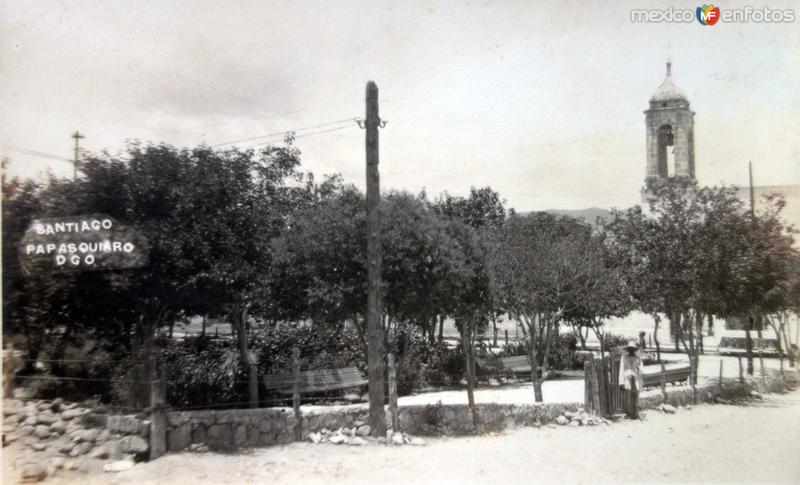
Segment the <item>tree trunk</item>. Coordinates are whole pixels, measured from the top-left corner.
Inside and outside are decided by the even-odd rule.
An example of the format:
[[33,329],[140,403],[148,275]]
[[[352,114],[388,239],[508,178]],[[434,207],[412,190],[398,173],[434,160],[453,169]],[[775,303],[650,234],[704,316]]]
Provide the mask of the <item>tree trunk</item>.
[[764,344],[762,331],[763,323],[763,318],[760,314],[758,320],[756,321],[757,325],[756,324],[758,343],[758,355],[760,364],[760,368],[763,374],[764,369],[763,350],[763,344]]
[[474,394],[474,381],[470,340],[470,329],[472,323],[465,321],[462,330],[461,341],[462,339],[462,351],[464,355],[465,374],[467,387],[468,404],[468,408],[472,419],[473,425],[476,431],[478,430],[478,421],[475,409]]
[[654,317],[654,326],[653,339],[656,347],[657,357],[657,362],[661,364],[660,346],[660,342],[658,338],[658,334],[660,321],[660,317],[656,314]]
[[794,349],[793,349],[789,338],[788,325],[788,316],[785,316],[785,322],[781,326],[781,336],[783,339],[788,357],[790,367],[794,368],[796,366]]
[[491,317],[493,328],[493,347],[497,349],[498,343],[498,330],[497,326],[496,315],[494,311],[491,312]]
[[443,329],[445,317],[444,315],[440,315],[439,318],[438,341],[443,341]]
[[713,321],[713,316],[714,315],[710,314],[707,317],[708,325],[707,336],[712,337],[710,336],[714,336]]
[[749,314],[745,322],[745,337],[747,369],[747,375],[753,375],[754,371],[753,358],[753,344],[752,340],[751,331],[753,324],[753,318],[752,314]]
[[248,386],[249,408],[258,408],[258,383],[257,370],[250,358],[247,339],[248,333],[247,329],[248,323],[248,319],[249,305],[245,305],[241,310],[236,317],[239,321],[238,330],[238,340],[241,364],[248,378]]
[[697,337],[697,348],[699,349],[699,353],[704,354],[704,346],[702,328],[703,320],[703,316],[700,311],[696,310],[695,313],[695,318]]
[[531,376],[534,393],[535,402],[543,402],[542,386],[542,382],[539,376],[537,358],[537,343],[535,337],[535,328],[529,328],[530,332],[529,347],[529,356],[531,367]]
[[205,337],[206,333],[207,317],[207,315],[203,315],[202,322],[201,336]]

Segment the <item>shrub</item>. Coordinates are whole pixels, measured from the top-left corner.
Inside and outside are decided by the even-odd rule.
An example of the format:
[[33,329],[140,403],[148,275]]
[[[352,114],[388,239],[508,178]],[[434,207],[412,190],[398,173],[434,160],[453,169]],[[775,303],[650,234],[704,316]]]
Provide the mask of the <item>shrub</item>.
[[427,346],[426,364],[423,372],[424,384],[431,386],[443,386],[454,385],[460,382],[464,376],[464,357],[460,347],[450,349],[444,342],[437,342],[432,346]]

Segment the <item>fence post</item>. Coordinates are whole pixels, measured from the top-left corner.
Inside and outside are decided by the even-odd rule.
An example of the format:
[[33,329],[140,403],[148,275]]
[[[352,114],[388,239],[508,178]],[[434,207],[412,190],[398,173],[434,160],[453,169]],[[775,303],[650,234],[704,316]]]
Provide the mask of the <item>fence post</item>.
[[760,353],[759,357],[760,361],[760,371],[762,383],[762,385],[766,386],[766,376],[764,362],[763,357]]
[[395,357],[393,353],[388,353],[388,376],[389,398],[389,403],[391,418],[392,429],[395,433],[399,432],[397,397],[397,381],[396,372]]
[[584,408],[586,412],[592,412],[592,407],[593,399],[592,401],[591,382],[591,367],[590,360],[586,360],[584,363],[584,374],[585,378],[584,387]]
[[723,387],[723,361],[724,360],[720,359],[719,374],[719,391],[721,394]]
[[662,362],[660,362],[661,371],[660,378],[660,385],[663,403],[667,403],[667,399],[666,382],[665,377],[666,373],[665,364]]
[[149,441],[150,447],[149,454],[150,460],[154,460],[166,453],[166,439],[167,419],[165,407],[166,387],[166,380],[160,360],[151,356],[150,363],[151,372],[150,381],[150,430]]
[[602,410],[600,402],[600,384],[598,378],[598,371],[599,367],[595,359],[591,359],[591,380],[592,392],[593,414],[598,415],[602,415]]
[[738,362],[739,376],[739,385],[742,386],[744,385],[744,379],[743,370],[742,359],[740,355],[737,355]]
[[300,394],[300,352],[299,348],[295,347],[292,352],[293,364],[293,406],[295,421],[294,432],[295,440],[300,441],[302,440],[302,414],[300,408],[301,395]]

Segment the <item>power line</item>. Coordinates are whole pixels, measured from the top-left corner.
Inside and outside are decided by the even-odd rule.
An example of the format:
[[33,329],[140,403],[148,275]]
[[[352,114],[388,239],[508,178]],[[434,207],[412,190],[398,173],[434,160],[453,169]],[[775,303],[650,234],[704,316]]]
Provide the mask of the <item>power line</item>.
[[6,144],[2,144],[2,147],[8,150],[28,155],[68,162],[72,163],[74,160],[56,155],[38,151],[15,146]]
[[306,127],[296,128],[249,138],[235,140],[211,145],[211,147],[217,147],[251,141],[278,136],[283,136],[289,133],[294,132],[307,130],[348,122],[353,121],[353,117],[344,119],[328,122]]
[[[349,125],[334,128],[308,133],[301,134],[294,137],[295,138],[301,138],[326,133],[337,131],[353,127]],[[245,148],[258,147],[256,146],[266,145],[278,142],[283,141],[282,137],[277,139],[271,140],[264,142],[259,143],[245,147]]]

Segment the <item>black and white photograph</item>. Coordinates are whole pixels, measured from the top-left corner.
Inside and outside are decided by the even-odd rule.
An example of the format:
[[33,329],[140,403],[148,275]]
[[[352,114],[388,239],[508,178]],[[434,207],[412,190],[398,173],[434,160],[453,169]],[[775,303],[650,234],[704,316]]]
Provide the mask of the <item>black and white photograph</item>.
[[717,4],[684,1],[392,0],[0,0],[0,159],[2,163],[2,472],[0,482],[86,485],[800,483],[800,3],[795,0],[734,0]]

